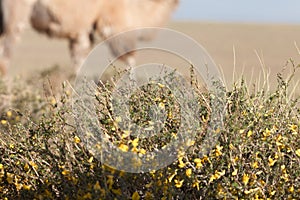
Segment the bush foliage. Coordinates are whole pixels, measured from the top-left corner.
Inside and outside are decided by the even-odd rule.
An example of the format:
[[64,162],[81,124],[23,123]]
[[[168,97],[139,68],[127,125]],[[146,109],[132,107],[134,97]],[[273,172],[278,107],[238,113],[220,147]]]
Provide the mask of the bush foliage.
[[[300,112],[298,98],[289,98],[288,89],[290,82],[290,78],[284,79],[279,73],[277,90],[271,92],[263,90],[250,90],[243,80],[235,84],[232,89],[226,92],[226,113],[224,117],[224,126],[216,132],[218,140],[207,155],[201,155],[203,138],[207,132],[210,119],[210,92],[198,88],[195,81],[191,81],[191,86],[197,91],[200,108],[199,117],[200,125],[196,137],[193,141],[189,141],[191,146],[186,152],[178,152],[178,159],[168,166],[162,169],[145,173],[128,173],[116,170],[103,164],[87,150],[76,128],[73,118],[71,91],[64,83],[61,92],[57,94],[46,93],[35,89],[24,81],[18,79],[9,90],[4,82],[0,83],[1,110],[0,121],[0,199],[160,199],[300,199]],[[120,119],[114,119],[111,115],[110,101],[112,84],[104,84],[98,89],[96,101],[99,107],[99,120],[103,129],[122,150],[144,154],[157,148],[162,148],[172,137],[176,137],[176,132],[178,128],[178,108],[172,95],[167,95],[163,85],[156,83],[143,88],[132,98],[131,117],[134,122],[140,125],[152,125],[144,111],[152,104],[156,104],[167,111],[166,127],[159,138],[154,137],[147,140],[139,140],[133,137],[124,135],[124,130],[119,129],[117,125]]]

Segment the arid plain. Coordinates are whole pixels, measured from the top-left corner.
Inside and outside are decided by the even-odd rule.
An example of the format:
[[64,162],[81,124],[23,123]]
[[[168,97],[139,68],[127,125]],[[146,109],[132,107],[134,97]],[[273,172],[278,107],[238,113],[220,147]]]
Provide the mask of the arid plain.
[[[206,49],[224,75],[224,79],[229,87],[232,83],[233,79],[237,80],[243,74],[248,83],[263,82],[267,79],[263,75],[263,71],[270,72],[268,82],[273,89],[275,82],[277,73],[281,72],[289,59],[292,59],[296,64],[300,63],[300,57],[297,45],[300,47],[300,25],[272,24],[248,24],[226,23],[198,22],[172,22],[167,27],[186,34],[194,39]],[[33,31],[29,28],[24,32],[20,41],[16,47],[16,51],[9,72],[9,76],[22,75],[26,76],[46,69],[55,65],[61,66],[62,71],[70,71],[70,61],[67,41],[64,40],[50,39]],[[300,80],[300,72],[294,78],[294,84]],[[291,68],[289,67],[285,70],[284,74],[288,74]],[[300,91],[299,87],[296,87],[296,91]],[[144,55],[137,58],[143,59]],[[185,44],[178,44],[183,46]]]

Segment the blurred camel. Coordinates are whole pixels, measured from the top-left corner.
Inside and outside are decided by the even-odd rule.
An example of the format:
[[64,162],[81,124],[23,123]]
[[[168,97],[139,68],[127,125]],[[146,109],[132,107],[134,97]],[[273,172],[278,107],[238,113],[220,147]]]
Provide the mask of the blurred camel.
[[[93,39],[96,34],[100,35],[103,39],[107,39],[120,32],[137,28],[148,27],[159,27],[164,25],[169,18],[172,12],[177,6],[179,0],[83,0],[0,0],[0,33],[2,37],[0,64],[0,73],[5,74],[11,58],[15,44],[21,32],[26,24],[30,23],[33,28],[39,32],[47,34],[49,37],[64,38],[69,41],[69,47],[73,66],[77,69],[81,64],[93,45],[94,39]],[[125,53],[127,49],[132,49],[138,40],[144,40],[153,38],[153,33],[145,32],[141,31],[139,35],[135,35],[120,41],[112,41],[109,45],[111,51],[113,55],[122,55],[121,59],[129,65],[134,65],[135,61],[134,56],[134,52]]]

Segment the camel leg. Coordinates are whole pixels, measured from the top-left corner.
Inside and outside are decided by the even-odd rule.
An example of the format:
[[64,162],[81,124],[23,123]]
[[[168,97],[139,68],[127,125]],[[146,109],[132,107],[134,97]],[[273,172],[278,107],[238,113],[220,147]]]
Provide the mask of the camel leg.
[[14,6],[14,0],[11,1],[7,0],[2,0],[0,1],[1,5],[1,36],[2,36],[1,41],[1,47],[0,70],[0,75],[4,76],[6,74],[7,70],[13,51],[13,47],[15,44],[19,33],[17,23],[17,15],[16,15],[18,4]]
[[5,76],[7,73],[7,64],[5,64],[5,62],[1,60],[0,61],[0,77],[3,76]]
[[0,64],[0,74],[5,75],[11,59],[13,55],[14,46],[20,38],[22,31],[27,23],[30,11],[31,6],[31,2],[23,0],[0,0],[1,5],[2,29],[1,53]]
[[2,54],[0,60],[0,72],[3,76],[6,75],[8,66],[9,66],[11,58],[12,58],[14,47],[16,43],[17,37],[18,39],[19,33],[17,32],[14,33],[12,32],[5,34],[2,40],[1,51]]
[[82,34],[78,34],[80,35],[76,38],[72,39],[69,40],[69,45],[71,57],[72,64],[76,71],[77,73],[86,58],[87,54],[89,53],[90,47],[89,33],[84,33]]
[[101,35],[104,36],[104,39],[108,39],[108,45],[112,54],[117,58],[121,60],[126,63],[129,67],[131,67],[135,66],[136,62],[135,57],[135,51],[137,39],[135,34],[133,32],[132,34],[126,33],[125,34],[110,38],[110,36],[113,36],[113,34],[109,35],[106,35],[102,33]]

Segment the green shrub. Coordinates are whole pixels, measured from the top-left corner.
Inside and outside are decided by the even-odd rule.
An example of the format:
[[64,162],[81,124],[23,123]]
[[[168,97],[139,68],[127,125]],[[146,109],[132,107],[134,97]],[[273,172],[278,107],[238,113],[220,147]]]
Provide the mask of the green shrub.
[[[0,98],[10,95],[9,107],[1,107],[0,123],[0,199],[186,199],[300,199],[300,113],[298,98],[290,99],[287,92],[290,80],[278,75],[278,88],[272,92],[262,90],[256,91],[250,91],[243,80],[235,84],[232,90],[226,92],[226,113],[224,117],[224,126],[216,132],[218,139],[217,143],[207,155],[200,154],[203,149],[202,142],[207,132],[210,119],[210,96],[209,91],[204,91],[195,85],[195,81],[191,81],[197,93],[200,107],[199,120],[200,124],[194,141],[190,141],[191,147],[185,152],[178,152],[178,159],[165,168],[147,173],[132,174],[119,171],[104,165],[88,152],[78,133],[73,118],[71,91],[64,83],[62,92],[56,95],[45,95],[43,91],[33,90],[33,86],[26,84],[21,80],[16,81],[9,93],[4,83],[0,83]],[[165,88],[157,83],[153,83],[144,87],[133,97],[130,109],[132,120],[142,126],[149,126],[149,119],[146,112],[152,104],[160,105],[167,111],[165,128],[159,138],[155,137],[145,140],[134,140],[137,138],[124,136],[124,131],[117,127],[118,119],[114,119],[111,115],[111,84],[105,84],[98,88],[98,92],[94,99],[98,106],[99,120],[106,134],[111,137],[111,141],[125,151],[135,151],[141,154],[164,146],[172,137],[176,137],[176,132],[179,126],[179,109],[175,99],[168,92]]]

